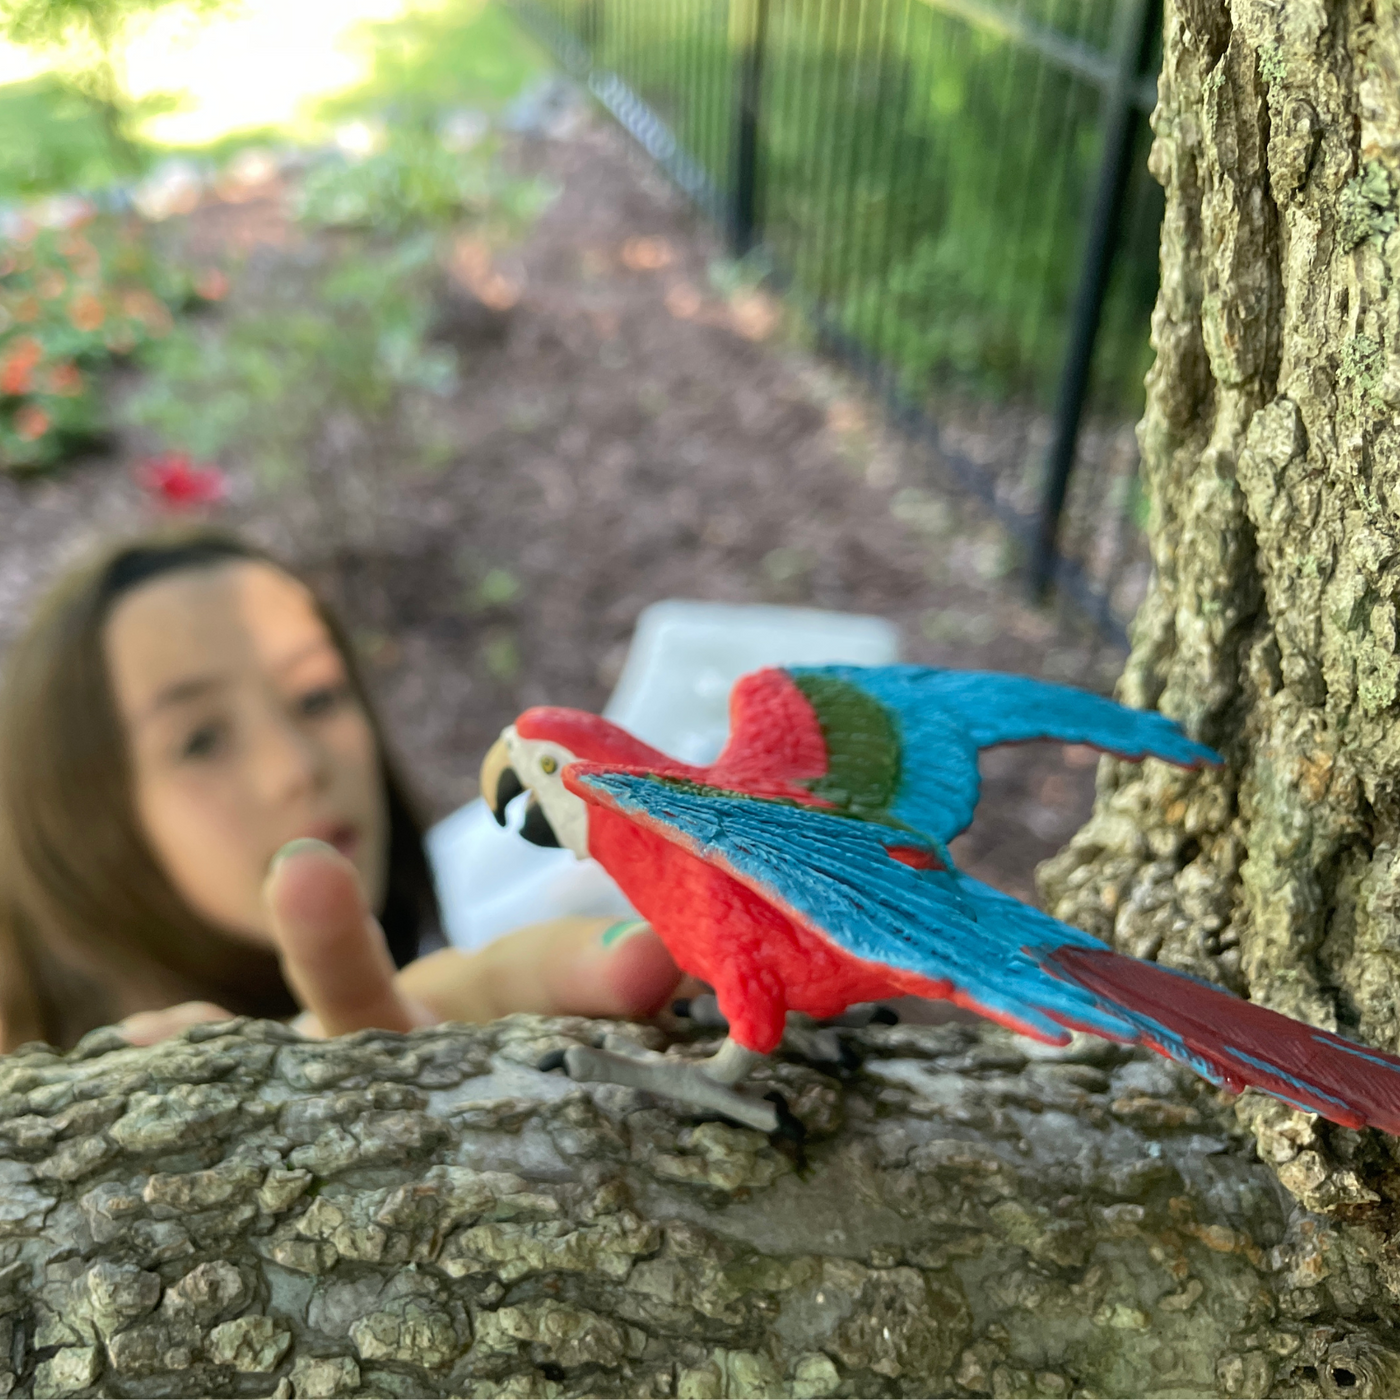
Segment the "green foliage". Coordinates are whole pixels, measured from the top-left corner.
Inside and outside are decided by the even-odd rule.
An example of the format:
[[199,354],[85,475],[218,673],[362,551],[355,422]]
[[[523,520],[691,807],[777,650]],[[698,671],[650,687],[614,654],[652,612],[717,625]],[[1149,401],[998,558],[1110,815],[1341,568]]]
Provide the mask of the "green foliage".
[[1126,517],[1138,529],[1145,532],[1150,528],[1152,517],[1152,504],[1139,476],[1134,476],[1129,479],[1127,505],[1124,513]]
[[8,41],[24,46],[72,51],[77,58],[91,49],[109,54],[126,35],[133,21],[178,4],[201,14],[210,14],[225,6],[228,0],[0,0],[0,31]]
[[[283,266],[261,289],[244,277],[238,301],[219,322],[182,322],[172,330],[170,312],[193,295],[187,280],[157,264],[137,228],[103,220],[74,235],[40,232],[0,249],[0,387],[0,469],[39,469],[53,464],[103,426],[92,378],[112,357],[141,350],[150,372],[129,408],[130,417],[198,459],[239,458],[252,462],[269,483],[298,477],[327,452],[328,425],[349,423],[362,444],[398,440],[410,460],[439,463],[453,449],[414,417],[412,400],[449,391],[456,379],[453,354],[427,339],[441,234],[468,222],[489,243],[521,233],[552,193],[543,183],[506,177],[487,142],[455,152],[438,135],[442,117],[454,110],[497,108],[545,65],[505,14],[479,0],[450,0],[438,9],[365,29],[374,54],[370,80],[324,106],[329,121],[365,114],[387,124],[385,146],[358,161],[329,158],[307,173],[299,211],[322,257],[313,267]],[[201,16],[224,8],[228,0],[0,0],[0,36],[54,54],[53,74],[0,89],[0,200],[26,200],[57,191],[99,188],[147,169],[157,153],[131,135],[150,104],[133,104],[124,84],[122,57],[132,21],[177,4]],[[321,228],[363,232],[354,252],[331,255]],[[251,141],[243,132],[201,153],[217,165]]]
[[187,279],[156,259],[132,223],[100,217],[80,228],[53,230],[30,227],[0,244],[0,471],[34,471],[50,466],[95,434],[102,422],[93,377],[116,357],[128,355],[170,331],[171,307],[186,303],[194,293]]
[[107,186],[125,172],[114,167],[108,133],[89,101],[55,76],[47,75],[29,81],[0,86],[0,174],[0,201],[17,201],[63,190],[94,190]]
[[[482,239],[520,232],[548,193],[539,183],[508,177],[485,144],[465,154],[446,151],[432,133],[412,126],[391,135],[385,148],[356,162],[334,159],[308,172],[299,208],[317,253],[280,264],[260,288],[246,274],[220,325],[185,325],[145,357],[149,375],[126,409],[134,423],[155,430],[166,445],[203,460],[238,458],[250,463],[269,487],[307,479],[337,454],[368,479],[381,476],[389,459],[418,466],[440,465],[445,445],[423,428],[414,401],[450,393],[457,383],[455,353],[429,338],[444,232],[468,226]],[[355,228],[353,239],[316,233],[316,229]],[[332,448],[330,436],[348,437],[355,446]]]
[[60,79],[91,104],[102,125],[115,164],[131,173],[140,168],[141,159],[131,128],[139,112],[126,87],[124,72],[124,45],[134,22],[176,5],[204,16],[226,7],[231,0],[0,0],[0,37],[18,45],[52,53]]
[[500,567],[493,567],[483,577],[476,591],[476,598],[482,607],[502,607],[515,600],[520,592],[521,586],[517,577],[508,570]]
[[711,260],[707,266],[707,279],[711,287],[726,300],[759,289],[772,273],[771,255],[761,246],[740,259],[722,258]]
[[435,132],[422,126],[392,127],[383,148],[358,160],[330,159],[307,173],[300,195],[299,216],[311,225],[367,228],[394,236],[418,228],[441,229],[466,218],[502,237],[516,236],[553,197],[553,190],[543,182],[512,177],[504,172],[487,142],[465,152],[449,150]]
[[167,444],[205,460],[234,457],[250,462],[270,487],[304,476],[309,462],[327,454],[327,431],[349,424],[357,441],[392,436],[400,446],[410,437],[402,414],[407,391],[445,394],[456,385],[453,352],[431,344],[426,335],[432,314],[428,288],[436,260],[433,239],[421,235],[385,249],[368,249],[329,259],[309,272],[291,266],[264,288],[233,299],[227,319],[215,326],[184,325],[145,356],[151,374],[126,409],[133,422],[157,431]]
[[303,185],[299,213],[311,225],[371,229],[393,236],[419,228],[442,228],[468,218],[492,238],[517,238],[554,195],[545,182],[507,176],[496,159],[495,142],[443,140],[452,117],[498,110],[530,80],[550,70],[548,61],[500,6],[481,0],[449,0],[443,5],[390,21],[363,25],[358,37],[372,57],[366,81],[318,105],[317,116],[329,124],[364,118],[382,127],[380,147],[359,159],[331,159],[310,170]]
[[[354,163],[334,162],[311,173],[301,206],[308,236],[299,254],[240,273],[224,315],[208,324],[183,324],[145,356],[148,375],[126,406],[130,421],[155,432],[164,446],[201,460],[248,464],[268,489],[297,488],[312,497],[333,547],[359,548],[372,542],[392,478],[403,469],[431,469],[456,453],[429,411],[433,399],[452,393],[457,383],[456,352],[432,339],[447,246],[467,228],[483,250],[496,235],[518,231],[544,195],[535,184],[506,177],[484,145],[465,154],[434,149],[429,133],[413,128],[392,136],[384,150]],[[494,569],[481,582],[480,603],[488,607],[507,603],[519,584],[510,574]]]
[[509,630],[501,629],[485,637],[481,652],[483,661],[490,675],[502,683],[508,683],[516,679],[521,669],[521,659],[518,645],[513,633]]

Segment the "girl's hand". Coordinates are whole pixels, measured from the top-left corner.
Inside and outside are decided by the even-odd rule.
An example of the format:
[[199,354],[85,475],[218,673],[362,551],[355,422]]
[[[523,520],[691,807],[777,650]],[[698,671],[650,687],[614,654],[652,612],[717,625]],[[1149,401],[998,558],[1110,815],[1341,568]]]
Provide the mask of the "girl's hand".
[[449,948],[429,955],[396,972],[377,921],[369,912],[355,867],[332,847],[317,841],[294,842],[274,863],[264,890],[287,983],[307,1011],[294,1024],[307,1035],[338,1035],[369,1027],[403,1031],[448,1020],[483,1022],[515,1011],[617,1017],[647,1017],[663,1009],[676,989],[681,975],[657,935],[643,921],[572,917],[529,926],[471,953]]
[[[396,973],[378,922],[369,912],[355,867],[329,844],[299,840],[276,859],[264,889],[285,977],[305,1010],[292,1024],[305,1035],[320,1037],[370,1028],[404,1031],[449,1020],[483,1022],[514,1012],[645,1018],[663,1009],[676,991],[681,975],[655,932],[643,920],[567,917],[523,928],[471,954],[450,948],[422,957]],[[191,1002],[127,1017],[119,1027],[133,1045],[150,1045],[196,1024],[230,1018],[231,1012],[209,1002]]]

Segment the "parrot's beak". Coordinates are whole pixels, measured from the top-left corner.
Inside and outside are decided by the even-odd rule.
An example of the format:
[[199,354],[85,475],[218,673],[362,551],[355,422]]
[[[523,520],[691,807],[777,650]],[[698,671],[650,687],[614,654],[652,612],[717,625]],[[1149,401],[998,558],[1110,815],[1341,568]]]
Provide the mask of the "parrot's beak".
[[558,848],[562,845],[537,799],[532,795],[527,805],[525,819],[519,834],[527,840],[538,846],[545,847]]
[[480,777],[480,791],[498,824],[504,828],[506,822],[506,808],[509,802],[526,789],[511,764],[506,742],[503,736],[495,742],[484,759]]
[[[506,739],[503,735],[490,749],[483,762],[480,778],[481,794],[499,825],[506,826],[506,806],[526,789],[512,764]],[[527,806],[525,819],[519,834],[537,846],[558,848],[561,844],[536,797],[532,794]]]

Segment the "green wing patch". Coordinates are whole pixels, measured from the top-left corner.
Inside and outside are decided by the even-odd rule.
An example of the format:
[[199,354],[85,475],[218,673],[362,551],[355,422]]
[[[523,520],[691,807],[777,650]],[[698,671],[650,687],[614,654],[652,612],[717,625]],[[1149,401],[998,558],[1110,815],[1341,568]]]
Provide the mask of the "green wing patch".
[[815,796],[831,802],[844,811],[867,820],[889,821],[899,779],[901,755],[900,737],[890,712],[878,700],[850,682],[831,676],[810,673],[793,675],[793,681],[811,705],[819,723],[828,754],[828,773],[806,784]]

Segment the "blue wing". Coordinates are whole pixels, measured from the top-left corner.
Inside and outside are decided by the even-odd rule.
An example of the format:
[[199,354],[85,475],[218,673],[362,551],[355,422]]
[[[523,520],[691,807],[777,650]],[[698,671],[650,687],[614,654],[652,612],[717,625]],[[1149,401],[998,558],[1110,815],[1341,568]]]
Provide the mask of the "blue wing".
[[707,862],[716,865],[853,956],[954,985],[961,997],[993,1018],[1038,1037],[1064,1044],[1066,1023],[1118,1040],[1136,1040],[1138,1027],[1082,989],[1051,974],[1025,948],[1073,946],[1104,949],[1102,942],[957,872],[917,871],[890,858],[886,846],[893,836],[890,828],[797,805],[727,795],[717,790],[632,772],[613,772],[590,766],[574,770],[573,785],[597,801],[660,833]]
[[1171,969],[1116,954],[1101,942],[959,872],[914,870],[889,858],[890,827],[795,804],[737,796],[675,780],[589,767],[579,771],[576,788],[721,869],[854,957],[952,985],[958,1002],[1035,1037],[1064,1044],[1068,1026],[1127,1043],[1143,1043],[1236,1093],[1248,1084],[1349,1127],[1373,1126],[1400,1136],[1400,1058],[1322,1032]]
[[[890,728],[899,763],[888,810],[897,820],[944,843],[969,825],[979,796],[978,750],[998,744],[1041,738],[1088,744],[1136,761],[1150,755],[1187,767],[1220,762],[1214,751],[1188,738],[1174,721],[1158,713],[1134,710],[1088,692],[1012,674],[963,671],[902,665],[886,667],[837,666],[787,669],[799,686],[808,679],[851,686],[878,703]],[[823,720],[829,746],[841,743],[843,736]],[[821,719],[823,708],[836,709],[809,686]]]

